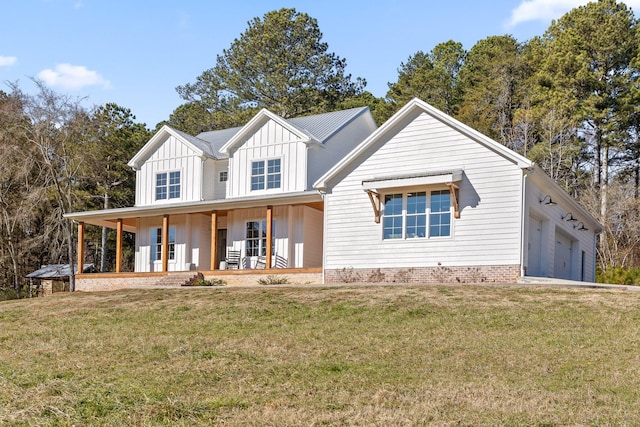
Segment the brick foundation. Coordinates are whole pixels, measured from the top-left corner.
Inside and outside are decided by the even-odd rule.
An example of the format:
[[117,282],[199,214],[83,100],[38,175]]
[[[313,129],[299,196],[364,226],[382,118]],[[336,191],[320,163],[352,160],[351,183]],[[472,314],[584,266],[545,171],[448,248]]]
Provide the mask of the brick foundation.
[[430,267],[392,268],[357,269],[351,268],[325,270],[325,283],[351,283],[358,282],[379,283],[383,282],[392,283],[427,283],[431,284],[444,283],[516,283],[520,276],[520,265],[495,265],[493,266],[476,266],[448,267],[444,266]]

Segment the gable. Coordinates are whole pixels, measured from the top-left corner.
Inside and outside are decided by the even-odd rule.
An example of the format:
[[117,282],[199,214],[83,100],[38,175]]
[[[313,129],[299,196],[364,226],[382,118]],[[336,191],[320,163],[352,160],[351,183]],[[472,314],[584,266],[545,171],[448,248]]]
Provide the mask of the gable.
[[[258,133],[263,141],[278,141],[289,142],[293,140],[307,142],[311,142],[313,139],[309,134],[287,122],[286,120],[272,113],[265,109],[258,113],[229,140],[220,150],[221,153],[230,155]],[[265,124],[271,123],[279,125],[269,128],[275,133],[269,134],[265,134],[263,128]],[[279,139],[284,137],[288,140]],[[295,135],[295,140],[292,136]]]
[[129,166],[137,170],[154,155],[157,161],[159,156],[165,156],[161,158],[167,159],[174,156],[185,156],[189,155],[214,157],[206,142],[165,125],[144,145],[128,163]]
[[[406,155],[406,161],[411,162],[418,158],[411,155],[416,150],[436,150],[443,151],[444,159],[449,158],[454,154],[464,157],[470,147],[476,146],[486,152],[490,152],[503,160],[520,168],[530,167],[533,163],[499,143],[474,130],[433,107],[416,98],[414,98],[324,175],[315,182],[314,187],[320,189],[329,188],[378,150],[392,150],[390,158]],[[411,139],[411,144],[400,148],[384,148],[387,142],[393,139],[399,134],[402,141],[404,135],[418,136]],[[457,141],[466,141],[472,143],[464,148],[456,147],[461,152],[455,152],[446,144]],[[418,117],[422,125],[414,126]]]

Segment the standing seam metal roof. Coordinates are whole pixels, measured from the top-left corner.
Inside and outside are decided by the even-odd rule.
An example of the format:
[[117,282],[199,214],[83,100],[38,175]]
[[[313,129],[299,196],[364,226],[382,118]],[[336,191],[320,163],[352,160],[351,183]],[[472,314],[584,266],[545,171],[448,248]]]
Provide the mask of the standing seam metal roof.
[[[344,126],[367,109],[369,107],[359,107],[350,109],[308,116],[288,119],[283,119],[302,132],[309,135],[319,142],[324,143]],[[207,153],[219,159],[228,157],[226,154],[220,153],[220,148],[226,144],[242,127],[233,128],[204,132],[199,134],[195,137],[180,131],[177,131],[189,141]],[[203,145],[207,146],[206,150]]]

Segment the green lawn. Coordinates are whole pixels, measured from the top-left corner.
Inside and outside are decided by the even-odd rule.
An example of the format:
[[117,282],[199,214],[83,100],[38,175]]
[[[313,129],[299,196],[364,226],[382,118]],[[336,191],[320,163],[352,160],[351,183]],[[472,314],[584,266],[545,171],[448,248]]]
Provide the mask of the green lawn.
[[634,425],[640,421],[640,292],[494,286],[458,286],[316,288],[271,287],[157,290],[65,295],[0,303],[0,425],[7,425],[306,425],[523,425]]

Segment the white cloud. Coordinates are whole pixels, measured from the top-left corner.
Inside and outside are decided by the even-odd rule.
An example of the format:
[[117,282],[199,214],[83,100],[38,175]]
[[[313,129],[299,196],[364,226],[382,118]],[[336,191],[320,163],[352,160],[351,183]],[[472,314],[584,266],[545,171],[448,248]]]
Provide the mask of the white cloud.
[[17,57],[13,56],[0,56],[0,67],[9,66],[14,65],[17,61]]
[[104,79],[100,74],[95,71],[89,70],[84,66],[80,66],[69,64],[57,64],[54,69],[44,69],[36,76],[50,86],[58,86],[67,89],[79,89],[86,86],[102,86],[106,88],[110,87],[110,82]]
[[[512,10],[511,15],[507,23],[507,28],[512,28],[523,22],[540,20],[550,22],[554,19],[558,19],[564,14],[576,7],[587,4],[589,0],[523,0],[516,8]],[[640,0],[627,0],[624,3],[633,9],[640,9]]]

